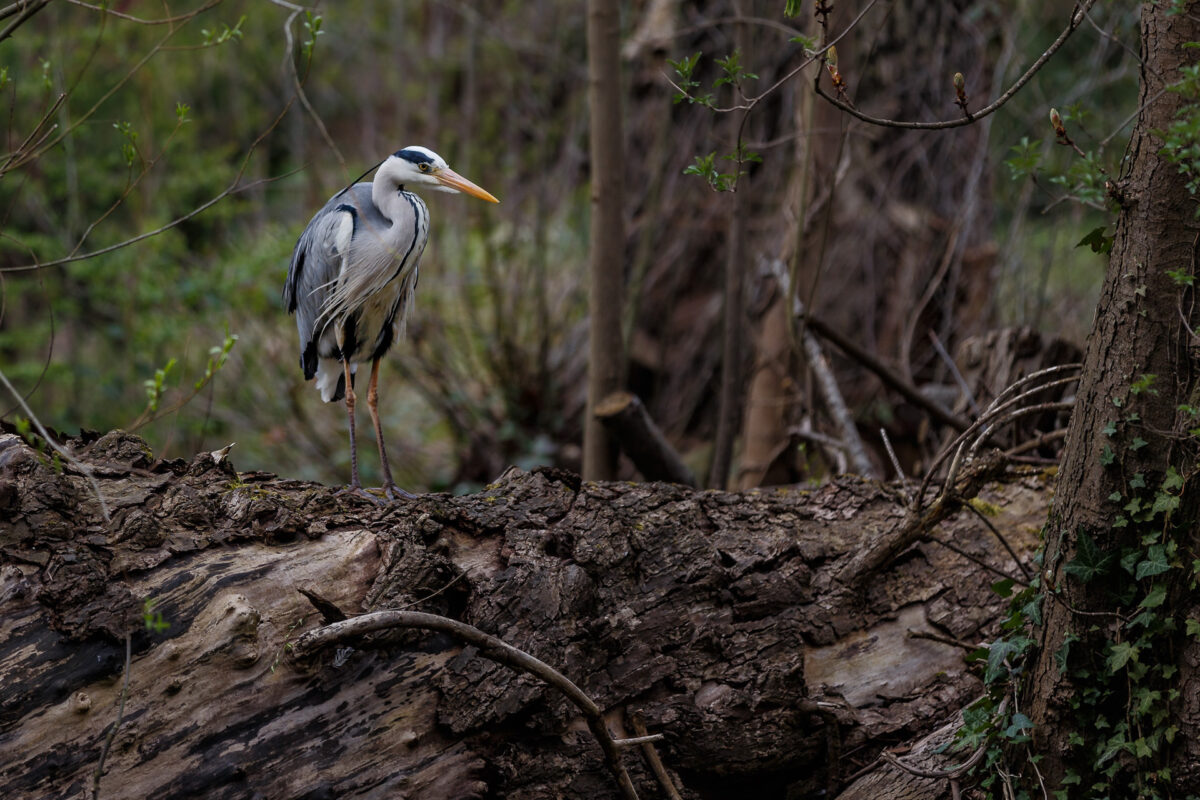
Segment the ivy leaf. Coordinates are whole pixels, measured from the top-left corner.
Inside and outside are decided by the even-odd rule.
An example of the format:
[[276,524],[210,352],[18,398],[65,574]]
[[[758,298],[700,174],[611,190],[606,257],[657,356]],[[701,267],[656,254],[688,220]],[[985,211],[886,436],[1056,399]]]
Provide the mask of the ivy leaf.
[[1133,441],[1129,446],[1131,450],[1136,451],[1147,445],[1149,443],[1141,437],[1135,437]]
[[1086,532],[1080,531],[1076,551],[1076,557],[1064,566],[1065,573],[1085,584],[1110,570],[1115,560],[1114,554],[1103,552]]
[[1004,731],[1004,736],[1010,739],[1024,741],[1029,738],[1022,736],[1023,731],[1029,730],[1034,727],[1034,723],[1025,715],[1018,712],[1013,715],[1011,723]]
[[1007,671],[1006,660],[1011,656],[1020,655],[1033,641],[1025,637],[1018,637],[1011,639],[999,639],[989,647],[988,656],[988,664],[985,674],[985,683],[992,683]]
[[1163,491],[1156,494],[1152,509],[1153,514],[1174,512],[1178,507],[1180,503],[1180,497]]
[[1137,565],[1135,576],[1137,580],[1163,573],[1170,569],[1163,545],[1152,545],[1146,552],[1146,558]]
[[1186,634],[1194,638],[1200,639],[1200,620],[1190,618],[1186,620],[1185,627]]
[[990,589],[1001,598],[1009,598],[1013,593],[1012,589],[1015,582],[1012,578],[1006,578],[992,584]]
[[1065,673],[1068,665],[1068,661],[1071,645],[1080,640],[1080,637],[1073,633],[1068,633],[1059,648],[1055,652],[1054,657],[1059,669],[1060,674]]
[[1126,665],[1129,661],[1137,662],[1137,654],[1138,648],[1135,644],[1127,642],[1121,642],[1112,645],[1110,653],[1106,661],[1107,666],[1110,674],[1114,674]]
[[1161,606],[1166,598],[1166,586],[1161,584],[1156,584],[1138,606],[1140,608],[1155,608]]
[[1114,237],[1105,235],[1106,226],[1102,226],[1092,230],[1078,243],[1077,247],[1090,246],[1093,252],[1099,254],[1107,254],[1111,251]]
[[1115,454],[1111,447],[1106,444],[1103,449],[1100,459],[1101,466],[1107,467],[1113,464],[1115,460]]
[[1166,475],[1162,484],[1162,489],[1166,491],[1180,490],[1183,486],[1184,480],[1174,466],[1169,466]]

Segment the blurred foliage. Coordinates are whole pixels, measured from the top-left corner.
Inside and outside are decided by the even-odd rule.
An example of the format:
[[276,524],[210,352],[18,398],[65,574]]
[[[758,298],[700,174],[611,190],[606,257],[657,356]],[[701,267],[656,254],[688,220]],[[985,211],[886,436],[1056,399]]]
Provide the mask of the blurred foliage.
[[[381,378],[381,406],[399,483],[410,488],[471,488],[509,463],[575,463],[586,335],[583,291],[588,219],[584,3],[506,1],[479,6],[454,0],[403,4],[348,0],[296,15],[282,5],[238,0],[153,4],[108,2],[115,14],[71,3],[52,3],[0,44],[0,87],[8,119],[0,182],[0,364],[48,426],[103,429],[136,424],[153,386],[161,412],[192,393],[230,332],[239,338],[214,378],[184,407],[141,428],[159,456],[173,457],[238,442],[232,456],[238,467],[341,483],[349,474],[343,411],[324,404],[300,376],[294,327],[278,295],[295,237],[322,202],[384,155],[408,144],[426,144],[503,201],[497,208],[440,194],[429,199],[433,228],[408,339],[392,351]],[[1103,263],[1076,242],[1107,220],[1104,212],[1062,199],[1097,189],[1095,164],[1115,172],[1136,100],[1136,61],[1118,43],[1136,41],[1135,9],[1112,3],[1091,13],[1110,39],[1084,29],[991,123],[988,141],[996,166],[1007,159],[1017,180],[989,182],[998,206],[996,233],[1003,254],[994,300],[1003,320],[1057,326],[1077,340],[1085,329]],[[638,391],[648,398],[657,390],[672,413],[656,408],[671,431],[701,431],[713,327],[684,297],[719,285],[724,204],[684,170],[702,153],[733,151],[735,137],[705,109],[672,104],[665,57],[647,50],[629,62],[630,328],[646,334],[660,373]],[[727,5],[713,1],[679,10],[686,29],[666,48],[670,54],[705,52],[695,78],[775,81],[803,50],[785,31],[775,47],[735,54],[723,23]],[[801,78],[758,109],[746,136],[764,160],[755,166],[754,232],[791,225],[778,214],[793,104],[806,88]],[[1057,35],[1071,3],[977,3],[975,19],[993,14],[1014,49],[1008,79]],[[238,189],[196,215],[130,247],[40,270],[26,268],[113,246],[190,214],[232,187]],[[1051,103],[1067,110],[1067,123],[1092,163],[1055,144],[1044,117]],[[696,373],[686,396],[665,373],[672,369]],[[751,11],[779,19],[784,3],[762,1]],[[625,6],[625,27],[638,25],[646,3]],[[295,100],[293,62],[313,112]],[[364,480],[376,480],[374,458],[363,457]],[[789,13],[810,14],[808,4],[787,3]],[[683,339],[701,341],[676,361]],[[147,24],[117,14],[172,21]]]

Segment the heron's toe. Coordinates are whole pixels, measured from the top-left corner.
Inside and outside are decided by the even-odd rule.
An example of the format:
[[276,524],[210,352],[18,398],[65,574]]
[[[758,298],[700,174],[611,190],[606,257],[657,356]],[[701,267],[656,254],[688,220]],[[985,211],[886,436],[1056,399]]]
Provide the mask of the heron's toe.
[[338,495],[348,494],[367,499],[377,505],[384,505],[384,500],[378,496],[370,492],[361,486],[356,486],[352,484],[344,487],[337,492]]
[[401,488],[392,482],[391,484],[384,485],[383,490],[386,497],[392,502],[402,499],[409,500],[416,499],[418,496]]

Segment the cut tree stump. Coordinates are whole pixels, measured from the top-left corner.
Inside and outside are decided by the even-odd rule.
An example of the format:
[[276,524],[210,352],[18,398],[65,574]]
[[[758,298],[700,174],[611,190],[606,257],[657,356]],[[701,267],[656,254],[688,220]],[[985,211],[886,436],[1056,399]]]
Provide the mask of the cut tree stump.
[[[444,633],[388,631],[295,659],[290,644],[329,619],[383,609],[412,609],[461,620],[555,667],[598,703],[615,738],[634,737],[635,722],[664,737],[655,747],[685,798],[797,798],[834,795],[884,747],[915,740],[939,728],[982,690],[953,640],[975,644],[991,638],[1006,602],[988,589],[1000,573],[1021,574],[981,521],[966,512],[940,522],[933,534],[989,568],[928,539],[904,550],[860,591],[839,585],[840,570],[857,553],[901,524],[906,512],[887,485],[846,477],[815,489],[742,493],[705,492],[669,484],[589,483],[557,470],[509,471],[483,492],[463,497],[428,495],[383,506],[318,485],[236,470],[226,457],[156,462],[140,438],[114,431],[91,443],[66,442],[91,469],[112,515],[107,522],[80,465],[57,465],[11,433],[0,438],[0,798],[90,797],[104,742],[117,717],[125,669],[125,636],[133,635],[128,693],[99,784],[102,798],[214,797],[229,798],[614,798],[621,794],[577,708],[533,676],[488,660]],[[1022,471],[983,488],[981,504],[1021,558],[1032,554],[1050,493],[1044,475]],[[623,750],[624,764],[642,798],[666,797],[636,746]],[[170,627],[157,634],[144,625],[147,598]],[[927,798],[949,791],[935,780]]]

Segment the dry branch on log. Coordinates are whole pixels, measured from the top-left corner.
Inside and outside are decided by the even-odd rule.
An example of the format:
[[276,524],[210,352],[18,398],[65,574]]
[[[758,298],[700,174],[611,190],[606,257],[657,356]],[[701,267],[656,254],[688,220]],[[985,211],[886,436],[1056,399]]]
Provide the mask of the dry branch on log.
[[621,449],[631,460],[645,479],[651,481],[666,481],[695,487],[697,482],[692,472],[685,464],[654,422],[645,406],[637,396],[629,392],[621,391],[609,395],[596,405],[595,414],[611,432]]
[[[376,633],[371,648],[341,649],[326,660],[286,658],[316,618],[300,587],[350,614],[411,607],[484,630],[577,680],[616,738],[635,739],[637,719],[662,736],[661,761],[687,799],[744,797],[748,785],[765,797],[835,792],[885,745],[919,737],[981,690],[957,646],[911,635],[911,631],[981,642],[993,636],[1006,605],[988,589],[991,568],[1014,572],[1012,558],[972,516],[946,516],[936,531],[977,562],[920,538],[885,559],[858,593],[841,582],[848,563],[905,522],[905,511],[885,486],[848,476],[812,491],[703,492],[668,484],[587,483],[564,471],[512,471],[476,496],[430,495],[381,507],[313,484],[236,471],[229,459],[152,462],[138,438],[114,431],[92,444],[88,457],[113,514],[106,523],[84,475],[64,473],[14,435],[0,438],[0,796],[23,799],[79,794],[90,781],[116,716],[122,678],[129,675],[126,709],[105,762],[104,798],[252,796],[613,798],[621,796],[578,708],[542,681],[491,663],[445,634]],[[1008,472],[984,482],[982,499],[1003,512],[992,520],[1023,560],[1034,550],[1049,493],[1038,472]],[[161,636],[142,629],[142,600],[151,596],[171,627]],[[656,779],[641,761],[626,759],[632,782],[649,786]],[[124,639],[132,631],[132,661],[124,671]]]

